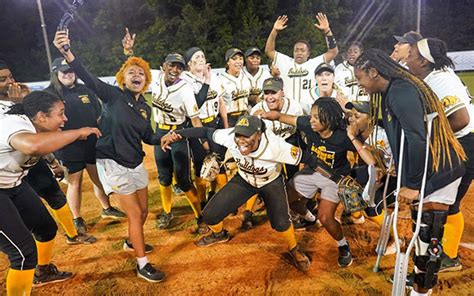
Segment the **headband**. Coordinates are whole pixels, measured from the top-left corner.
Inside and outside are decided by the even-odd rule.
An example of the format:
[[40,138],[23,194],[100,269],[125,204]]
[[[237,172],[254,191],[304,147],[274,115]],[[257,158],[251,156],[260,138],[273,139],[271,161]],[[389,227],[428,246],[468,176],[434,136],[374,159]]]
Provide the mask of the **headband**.
[[428,39],[425,38],[417,42],[418,49],[422,57],[434,64],[435,63],[434,59],[431,54],[428,43]]

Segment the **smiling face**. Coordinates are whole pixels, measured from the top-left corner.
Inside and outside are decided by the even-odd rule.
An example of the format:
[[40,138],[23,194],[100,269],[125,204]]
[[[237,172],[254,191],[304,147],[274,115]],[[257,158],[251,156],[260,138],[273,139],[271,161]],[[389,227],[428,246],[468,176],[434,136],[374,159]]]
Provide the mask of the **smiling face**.
[[301,64],[305,63],[308,59],[310,55],[309,49],[307,45],[306,44],[301,42],[297,42],[294,46],[294,50],[293,55],[294,60],[297,64]]
[[367,93],[372,94],[377,93],[383,91],[383,90],[378,84],[375,78],[375,77],[379,76],[378,75],[377,71],[373,68],[371,68],[367,71],[359,68],[360,67],[356,67],[354,70],[355,77],[356,77],[361,88],[365,90]]
[[265,102],[270,110],[274,110],[279,111],[282,109],[283,105],[283,99],[284,93],[283,95],[283,90],[278,90],[280,91],[276,92],[272,90],[265,90],[264,93],[264,98]]
[[250,154],[252,152],[257,150],[261,139],[261,132],[255,132],[254,134],[248,137],[242,135],[236,134],[235,133],[234,139],[235,143],[236,143],[241,154],[245,156],[246,155]]
[[47,114],[41,111],[36,114],[32,121],[39,132],[56,131],[61,130],[64,126],[65,122],[67,121],[67,117],[65,115],[65,107],[63,102],[60,100],[53,104]]
[[357,111],[354,107],[349,114],[348,120],[351,125],[355,125],[357,128],[357,134],[358,134],[362,133],[368,129],[369,119],[369,115],[358,111]]
[[246,60],[246,66],[249,71],[250,72],[251,72],[258,69],[261,63],[261,56],[257,53],[253,53],[253,54],[247,57]]
[[227,65],[228,69],[227,72],[232,75],[237,77],[240,73],[243,67],[244,63],[244,59],[242,54],[236,54],[227,61]]
[[191,72],[202,72],[206,66],[206,59],[205,54],[201,51],[197,51],[192,55],[191,59],[188,63],[189,68]]
[[58,79],[65,87],[70,88],[75,85],[76,77],[75,72],[71,69],[65,71],[64,72],[60,71],[57,72],[58,78]]
[[171,85],[175,83],[179,78],[184,69],[183,65],[181,63],[175,62],[171,62],[173,63],[164,63],[163,68],[164,74],[164,78],[165,82],[167,85]]
[[362,51],[360,47],[356,45],[351,45],[353,46],[350,46],[346,53],[346,57],[348,62],[350,65],[354,65],[354,64],[357,59],[362,53]]
[[318,87],[321,93],[322,92],[327,93],[331,93],[332,91],[334,80],[334,73],[333,73],[329,71],[322,71],[315,75]]
[[125,69],[123,74],[124,78],[124,83],[127,89],[128,89],[134,93],[141,93],[144,89],[144,88],[146,81],[146,77],[144,69],[136,65],[130,65]]
[[407,65],[412,73],[416,76],[421,78],[426,71],[427,71],[426,67],[428,63],[428,61],[421,56],[418,49],[418,47],[415,43],[410,49],[408,58],[406,60]]

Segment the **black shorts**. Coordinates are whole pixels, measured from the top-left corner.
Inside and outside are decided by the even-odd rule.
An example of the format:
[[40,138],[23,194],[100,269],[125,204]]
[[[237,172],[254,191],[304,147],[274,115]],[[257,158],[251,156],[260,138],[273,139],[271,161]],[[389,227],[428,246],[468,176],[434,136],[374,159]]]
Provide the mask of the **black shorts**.
[[66,167],[68,171],[68,174],[72,174],[80,171],[84,169],[85,169],[87,164],[95,165],[96,163],[96,159],[94,158],[95,159],[90,159],[83,161],[61,161],[62,165]]

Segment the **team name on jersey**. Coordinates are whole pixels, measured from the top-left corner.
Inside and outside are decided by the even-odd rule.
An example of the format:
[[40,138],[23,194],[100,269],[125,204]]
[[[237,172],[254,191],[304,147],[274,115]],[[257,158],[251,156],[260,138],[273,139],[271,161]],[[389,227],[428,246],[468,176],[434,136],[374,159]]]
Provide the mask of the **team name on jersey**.
[[321,146],[317,147],[314,145],[312,145],[311,150],[316,153],[317,158],[322,161],[326,164],[332,168],[333,168],[334,163],[335,153],[334,151],[327,151],[327,149],[325,146]]
[[284,133],[288,133],[292,134],[294,130],[294,127],[292,126],[287,126],[285,127],[281,126],[277,127],[275,126],[272,130],[274,134],[280,136],[286,134]]
[[358,82],[356,78],[346,77],[344,80],[345,86],[350,87],[355,86],[359,83]]
[[300,69],[290,68],[288,71],[288,77],[292,78],[297,77],[303,77],[308,75],[309,73],[310,72],[306,69]]
[[247,90],[240,90],[238,89],[231,92],[232,98],[232,100],[236,101],[237,100],[243,99],[249,96],[249,91]]
[[207,100],[215,99],[216,98],[218,94],[217,91],[211,89],[209,90],[208,91],[206,99],[207,97]]
[[161,98],[161,96],[156,97],[155,95],[156,98],[153,99],[152,104],[155,107],[159,109],[164,112],[169,113],[173,112],[173,108],[171,104],[167,103],[164,98]]
[[264,175],[268,172],[267,168],[261,167],[257,167],[246,159],[245,158],[243,163],[242,164],[242,160],[238,158],[236,158],[237,165],[239,166],[239,169],[246,173],[251,174],[260,175]]

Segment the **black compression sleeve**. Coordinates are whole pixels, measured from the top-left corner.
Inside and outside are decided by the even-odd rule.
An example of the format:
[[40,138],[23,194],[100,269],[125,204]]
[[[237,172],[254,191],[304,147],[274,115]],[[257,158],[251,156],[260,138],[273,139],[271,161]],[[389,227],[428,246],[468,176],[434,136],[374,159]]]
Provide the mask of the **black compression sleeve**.
[[209,88],[209,84],[204,83],[201,88],[199,92],[195,96],[198,107],[201,108],[201,107],[204,103],[206,101]]
[[180,135],[187,138],[205,138],[209,140],[210,141],[212,141],[212,136],[215,130],[214,128],[204,127],[198,127],[194,128],[189,128],[177,130],[175,132]]

